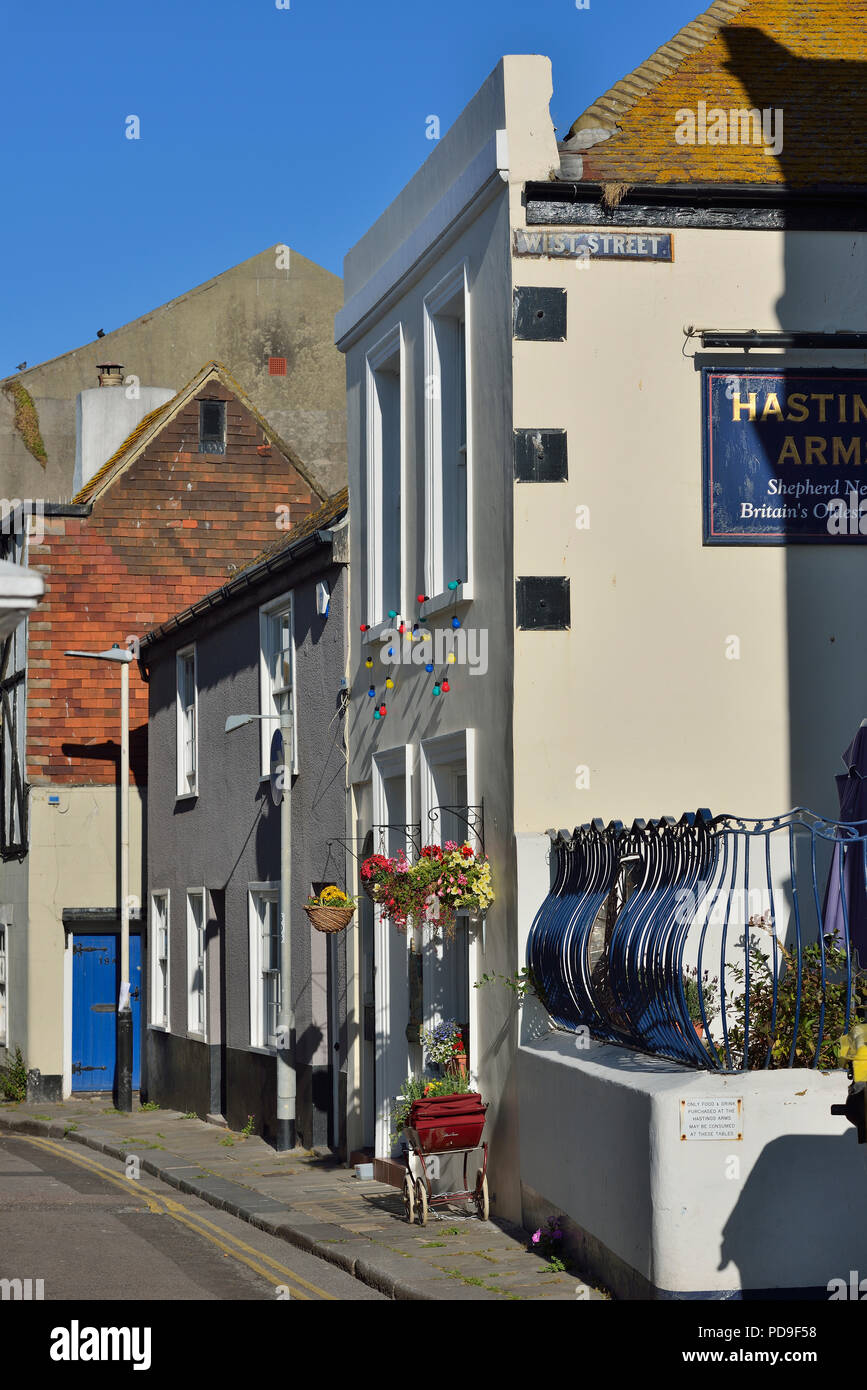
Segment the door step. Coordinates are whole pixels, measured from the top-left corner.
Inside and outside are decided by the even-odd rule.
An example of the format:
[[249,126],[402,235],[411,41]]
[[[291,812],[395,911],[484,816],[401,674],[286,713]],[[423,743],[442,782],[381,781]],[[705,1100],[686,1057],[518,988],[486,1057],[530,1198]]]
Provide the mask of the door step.
[[373,1164],[373,1175],[376,1181],[392,1185],[401,1188],[408,1171],[408,1162],[390,1158],[384,1158],[376,1157]]

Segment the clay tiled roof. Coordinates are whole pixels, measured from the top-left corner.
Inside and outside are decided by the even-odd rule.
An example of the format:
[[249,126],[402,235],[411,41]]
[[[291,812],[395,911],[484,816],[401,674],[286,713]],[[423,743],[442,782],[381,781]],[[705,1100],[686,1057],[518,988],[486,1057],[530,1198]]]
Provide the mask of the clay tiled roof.
[[[833,187],[867,186],[867,5],[864,0],[718,0],[590,106],[573,125],[563,147],[583,155],[583,180],[608,184],[722,183]],[[716,111],[779,109],[782,113],[782,149],[778,155],[766,154],[763,143],[677,143],[676,130],[685,131],[684,111],[696,114],[696,138],[701,128],[700,103],[704,103],[708,134]]]

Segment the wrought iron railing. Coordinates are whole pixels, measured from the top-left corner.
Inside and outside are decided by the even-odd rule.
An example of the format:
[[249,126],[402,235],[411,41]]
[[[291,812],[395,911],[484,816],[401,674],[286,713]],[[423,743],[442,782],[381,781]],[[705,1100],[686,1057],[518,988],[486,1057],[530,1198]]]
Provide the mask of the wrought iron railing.
[[867,1005],[867,988],[858,967],[858,954],[867,965],[867,823],[829,822],[802,808],[763,822],[703,811],[631,824],[593,822],[569,832],[550,832],[555,881],[531,928],[526,961],[539,996],[557,1025],[694,1066],[726,1072],[766,1067],[835,1066],[835,1042]]

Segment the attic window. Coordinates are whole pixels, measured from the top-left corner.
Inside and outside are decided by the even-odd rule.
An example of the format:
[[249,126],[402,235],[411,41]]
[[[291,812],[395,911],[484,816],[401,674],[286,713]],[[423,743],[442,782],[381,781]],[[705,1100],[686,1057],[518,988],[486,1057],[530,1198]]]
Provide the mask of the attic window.
[[226,405],[225,401],[209,400],[199,401],[199,452],[205,454],[217,454],[224,455],[226,451]]
[[284,357],[269,357],[268,362],[268,371],[270,376],[286,376],[287,372],[287,359]]

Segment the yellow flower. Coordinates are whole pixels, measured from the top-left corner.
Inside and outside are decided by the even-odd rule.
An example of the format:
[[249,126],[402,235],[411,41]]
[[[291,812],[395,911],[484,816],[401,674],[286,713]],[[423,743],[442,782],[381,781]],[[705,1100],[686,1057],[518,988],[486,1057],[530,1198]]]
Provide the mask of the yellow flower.
[[331,903],[338,904],[347,902],[347,895],[335,886],[329,886],[322,891],[320,895],[320,903],[325,904]]

